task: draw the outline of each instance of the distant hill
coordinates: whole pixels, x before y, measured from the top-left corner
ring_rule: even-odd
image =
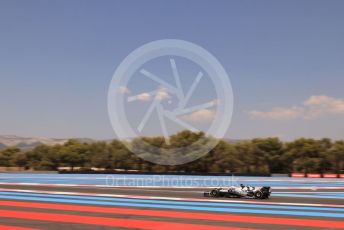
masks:
[[[48,138],[44,137],[22,137],[14,135],[0,135],[0,149],[3,149],[9,147],[16,147],[22,149],[30,149],[42,144],[48,145],[63,144],[69,140],[67,139]],[[86,138],[75,138],[77,139],[84,143],[90,143],[94,142],[94,140]]]
[[[60,139],[56,138],[36,137],[22,137],[14,135],[0,135],[0,150],[9,147],[16,147],[22,149],[31,149],[39,145],[45,144],[46,145],[50,145],[63,144],[69,140],[70,139],[76,139],[83,143],[92,143],[96,142],[96,140],[88,138],[76,138]],[[223,139],[229,143],[233,144],[241,141],[243,140],[231,139]],[[108,143],[109,143],[113,140],[102,140]]]
[[[239,142],[246,141],[243,139],[223,139],[226,141],[231,144],[235,144]]]
[[[6,148],[6,145],[0,143],[0,150]]]

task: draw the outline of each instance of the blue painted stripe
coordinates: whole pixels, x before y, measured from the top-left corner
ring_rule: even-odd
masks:
[[[284,181],[277,182],[263,181],[259,182],[255,181],[238,181],[237,184],[241,183],[248,184],[252,186],[268,186],[275,187],[286,186],[290,187],[303,186],[325,187],[332,186],[344,186],[344,181],[323,182],[319,181],[320,182],[300,182],[290,181],[292,182]],[[76,184],[80,183],[80,179],[72,178],[68,179],[54,178],[32,178],[34,179],[26,178],[4,178],[0,181],[18,183],[24,182],[22,183],[42,183],[53,184],[57,183],[62,184]],[[222,182],[214,184],[212,180],[195,180],[194,183],[196,185],[208,187],[227,187],[233,185],[229,182]],[[82,180],[82,184],[99,185],[106,185],[106,178],[92,178],[86,179],[86,178]],[[132,180],[129,178],[123,181],[120,179],[116,179],[117,182],[116,185],[123,186],[131,186]],[[170,182],[168,179],[165,183],[155,183],[154,185],[158,186],[162,186],[170,184],[174,184],[172,178]],[[182,183],[181,182],[180,186],[187,185]],[[144,178],[141,179],[144,180]]]
[[[275,193],[271,196],[282,197],[290,197],[307,198],[314,198],[331,199],[344,199],[344,197],[336,196],[330,196],[326,195],[328,196],[322,195],[315,195],[299,194],[279,194]]]
[[[285,181],[277,182],[261,181],[263,182],[249,181],[238,181],[238,185],[240,183],[248,184],[252,186],[258,186],[285,187],[283,186],[292,187],[320,187],[329,187],[336,186],[334,187],[343,186],[344,188],[344,182],[340,181],[328,182],[291,182]],[[67,179],[53,178],[38,178],[34,179],[24,178],[4,178],[0,180],[0,181],[14,183],[31,183],[54,184],[80,184],[80,179],[74,178]],[[214,187],[227,187],[233,185],[229,182],[223,182],[214,184],[212,180],[197,180],[192,182],[195,186]],[[106,178],[90,178],[88,179],[83,179],[81,183],[91,185],[99,185],[106,186]],[[122,182],[121,179],[116,179],[117,182],[116,185],[121,186],[131,186],[132,180],[128,179]],[[171,184],[173,184],[173,180],[166,180],[165,183],[159,182],[152,184],[147,182],[147,185],[165,186]],[[190,185],[190,183],[182,183],[175,186],[186,186]],[[140,180],[144,180],[143,178]]]
[[[232,203],[226,203],[214,202],[206,201],[208,202],[185,201],[173,201],[169,200],[167,201],[161,200],[130,198],[105,197],[89,196],[80,196],[72,195],[54,194],[34,193],[18,192],[0,192],[0,194],[7,195],[15,195],[37,197],[46,197],[59,198],[72,199],[87,200],[114,201],[136,203],[141,203],[164,204],[183,205],[206,206],[229,207],[243,207],[252,208],[275,209],[281,209],[302,210],[321,211],[325,211],[344,212],[344,208],[334,208],[322,207],[300,206],[276,205],[266,205],[254,204]]]
[[[142,180],[149,179],[150,183],[154,178],[158,178],[153,185],[162,186],[171,184],[175,181],[184,181],[188,182],[193,181],[195,185],[202,186],[226,187],[226,186],[231,185],[231,182],[243,183],[255,186],[259,186],[266,185],[274,187],[285,186],[291,187],[298,186],[314,186],[318,187],[329,186],[344,186],[344,179],[328,179],[300,178],[276,177],[272,178],[266,177],[242,177],[220,176],[185,176],[163,175],[137,175],[123,174],[121,175],[93,174],[30,174],[0,173],[0,181],[15,182],[45,183],[52,184],[58,183],[63,184],[73,184],[82,182],[82,184],[97,185],[106,185],[106,178],[109,177],[114,178],[118,183],[118,185],[129,186],[133,180]],[[187,183],[180,183],[179,186],[187,185]],[[161,180],[162,176],[164,180]],[[216,184],[213,184],[215,180]]]
[[[344,218],[344,213],[313,212],[297,211],[271,210],[250,209],[232,208],[207,207],[195,206],[183,206],[173,205],[153,204],[131,203],[113,202],[105,201],[83,200],[73,199],[75,200],[66,199],[52,198],[34,197],[12,196],[0,195],[1,199],[19,200],[34,201],[39,201],[59,203],[85,204],[92,205],[105,205],[110,206],[133,207],[149,208],[172,209],[182,210],[203,211],[217,212],[236,213],[264,214],[279,215],[304,216],[313,217],[323,217],[340,218]]]
[[[344,191],[343,194],[319,194],[317,195],[324,196],[329,196],[329,195],[333,197],[340,197],[344,198]]]
[[[302,196],[311,198],[315,197],[316,198],[328,198],[330,197],[334,199],[343,199],[344,197],[344,193],[343,195],[341,194],[321,194],[323,193],[315,194],[308,194],[304,193],[296,194],[289,194],[277,193],[272,194],[275,196],[284,196],[284,195],[292,197]]]
[[[310,212],[288,211],[276,210],[262,209],[240,209],[241,205],[239,206],[233,206],[239,208],[224,208],[209,206],[188,205],[184,206],[174,204],[174,203],[169,204],[159,203],[162,201],[156,200],[159,202],[153,203],[142,203],[119,201],[110,201],[79,199],[74,199],[52,198],[41,197],[21,196],[12,196],[0,195],[0,198],[9,199],[29,200],[40,201],[46,201],[64,203],[92,204],[101,205],[110,205],[119,206],[156,208],[176,209],[189,210],[209,211],[232,212],[246,213],[267,214],[294,215],[305,216],[312,216],[335,217],[344,217],[344,213],[336,213]],[[260,208],[259,206],[254,208]]]
[[[317,198],[331,197],[337,199],[344,198],[344,192],[342,193],[336,193],[318,192],[311,192],[297,193],[287,192],[289,193],[281,192],[274,192],[273,194],[274,196],[285,195],[293,197],[294,196],[298,196],[300,195],[310,197],[319,197]]]

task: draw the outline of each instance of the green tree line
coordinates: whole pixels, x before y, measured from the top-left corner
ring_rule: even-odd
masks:
[[[0,166],[5,167],[15,166],[33,170],[56,170],[60,167],[70,167],[70,168],[81,167],[87,169],[94,167],[109,170],[119,169],[126,170],[137,170],[143,172],[174,172],[197,173],[278,173],[304,172],[307,173],[311,172],[322,173],[328,172],[335,173],[343,172],[344,168],[344,141],[333,141],[329,139],[323,139],[319,140],[302,138],[289,142],[283,142],[277,138],[259,138],[255,139],[230,143],[225,140],[220,140],[216,147],[206,155],[197,160],[187,164],[172,166],[157,165],[142,159],[129,151],[121,141],[117,140],[110,142],[106,142],[82,143],[77,140],[72,139],[62,145],[46,146],[48,145],[40,145],[31,150],[25,151],[15,148],[8,148],[0,151]],[[171,145],[167,147],[163,137],[142,137],[141,139],[155,146],[163,148],[176,147],[189,145],[199,138],[204,133],[193,133],[189,131],[183,131],[171,136]]]

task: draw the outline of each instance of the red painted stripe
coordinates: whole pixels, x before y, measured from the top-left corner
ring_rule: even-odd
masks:
[[[305,177],[305,174],[303,173],[291,173],[291,177]]]
[[[0,225],[0,229],[3,230],[36,230],[33,228],[19,227],[15,226]]]
[[[307,176],[309,178],[321,178],[321,174],[315,173],[308,173]]]
[[[183,229],[204,230],[248,230],[248,228],[228,227],[207,225],[189,224],[158,221],[135,220],[131,219],[98,217],[74,215],[58,214],[39,212],[14,211],[6,210],[0,210],[0,217],[35,220],[57,222],[74,223],[81,224],[96,225],[114,227],[134,228],[143,229],[158,230],[162,229],[169,230]],[[136,212],[136,210],[131,210],[134,211]],[[130,214],[133,215],[133,213]]]
[[[125,215],[148,216],[171,218],[206,220],[230,222],[250,223],[263,224],[279,225],[296,226],[307,226],[311,227],[328,228],[329,225],[333,228],[344,228],[344,221],[330,221],[310,219],[306,219],[266,217],[245,216],[241,215],[221,214],[196,213],[188,212],[164,211],[132,209],[126,208],[115,208],[92,206],[73,205],[57,204],[53,204],[34,202],[0,201],[0,206],[10,206],[32,208],[60,210],[78,211],[82,212],[103,213],[120,214]]]
[[[326,178],[336,178],[339,176],[336,174],[323,174],[323,177]]]

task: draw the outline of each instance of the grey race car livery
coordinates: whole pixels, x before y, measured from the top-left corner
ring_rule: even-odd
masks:
[[[271,187],[259,187],[245,186],[241,184],[240,186],[232,186],[228,188],[217,188],[213,189],[210,191],[204,192],[204,196],[209,197],[218,197],[239,198],[247,198],[264,199],[268,199],[271,193]]]

